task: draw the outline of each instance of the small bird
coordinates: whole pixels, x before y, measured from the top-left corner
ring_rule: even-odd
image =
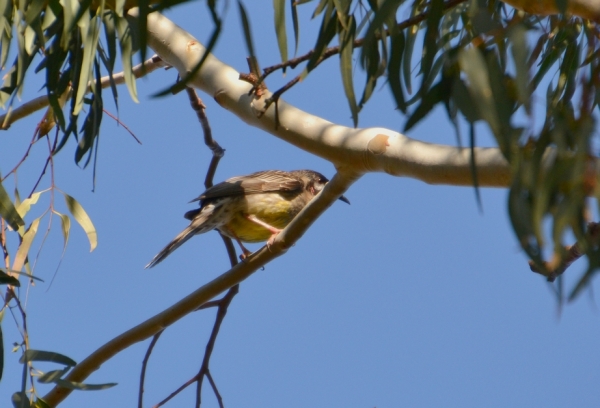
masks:
[[[322,190],[329,180],[320,173],[309,170],[282,171],[274,170],[267,170],[243,176],[234,177],[210,187],[197,198],[190,202],[199,201],[200,208],[189,211],[183,216],[192,222],[148,263],[145,268],[151,268],[162,261],[175,250],[194,235],[217,229],[223,234],[237,241],[243,252],[242,259],[252,253],[244,247],[242,242],[257,242],[268,241],[268,246],[272,243],[278,233],[289,224],[294,217]],[[341,195],[339,199],[349,204],[349,200]]]

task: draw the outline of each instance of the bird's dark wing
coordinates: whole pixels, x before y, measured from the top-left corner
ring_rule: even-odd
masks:
[[[213,186],[208,189],[197,198],[191,201],[200,201],[222,197],[239,195],[281,191],[291,192],[300,190],[303,185],[301,180],[288,172],[271,170],[269,171],[263,171],[244,176],[240,176],[234,177]]]

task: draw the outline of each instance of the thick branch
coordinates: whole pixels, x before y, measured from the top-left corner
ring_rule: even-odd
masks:
[[[189,84],[203,90],[214,97],[217,102],[249,124],[262,129],[302,149],[331,161],[338,167],[350,169],[358,173],[373,172],[385,172],[392,175],[416,178],[431,184],[473,185],[469,149],[420,142],[389,129],[379,128],[356,129],[335,124],[296,108],[282,100],[278,102],[278,124],[274,105],[263,113],[264,101],[273,95],[266,90],[262,96],[248,95],[251,85],[239,79],[240,73],[211,55]],[[188,33],[160,14],[152,13],[148,18],[148,43],[167,63],[175,67],[183,78],[192,70],[205,51],[204,46]],[[475,153],[479,185],[490,187],[507,187],[510,181],[510,170],[500,151],[495,148],[476,148]]]

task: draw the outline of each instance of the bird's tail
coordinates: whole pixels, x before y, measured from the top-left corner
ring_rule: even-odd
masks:
[[[193,219],[191,224],[180,233],[164,248],[145,266],[145,269],[151,268],[161,262],[174,251],[194,235],[206,232],[214,228],[204,225],[207,219],[212,213],[212,208],[206,209],[200,213]]]

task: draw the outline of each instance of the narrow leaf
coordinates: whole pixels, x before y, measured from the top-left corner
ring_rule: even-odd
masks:
[[[70,219],[66,214],[62,214],[56,211],[52,212],[57,215],[61,218],[61,224],[64,243],[63,248],[63,256],[66,250],[69,238],[70,230]]]
[[[238,0],[238,4],[240,15],[242,20],[242,24],[246,45],[248,53],[251,57],[255,57],[255,53],[251,31],[250,24],[246,11],[242,3]]]
[[[42,279],[31,274],[26,272],[18,271],[10,269],[7,269],[7,273],[8,272],[12,274],[16,274],[24,276],[28,278],[36,280],[41,282],[45,282]],[[1,269],[0,270],[0,271],[4,272]]]
[[[299,40],[299,25],[297,8],[297,4],[295,0],[291,0],[291,10],[293,26],[294,34],[295,46],[294,55],[296,55],[298,50]]]
[[[30,349],[25,351],[19,360],[19,363],[24,364],[33,361],[52,362],[65,365],[71,367],[75,366],[77,363],[70,358],[62,354],[54,352],[38,350]]]
[[[40,196],[43,192],[36,192],[29,197],[21,202],[17,208],[17,211],[21,217],[24,217],[29,211],[32,205],[36,204]]]
[[[470,125],[470,166],[474,189],[477,203],[480,213],[483,213],[483,209],[478,179],[476,163],[475,154],[475,127],[472,122]]]
[[[69,210],[75,219],[80,225],[86,233],[91,246],[90,252],[96,248],[97,244],[97,233],[95,228],[90,218],[81,205],[74,198],[67,194],[63,193],[64,194],[66,203]]]
[[[5,285],[3,284],[10,285],[20,287],[20,283],[18,279],[5,273],[4,271],[0,270],[0,285]]]
[[[489,125],[493,133],[497,136],[501,135],[500,126],[492,93],[488,71],[485,61],[479,50],[472,48],[460,51],[459,59],[462,70],[466,73],[469,81],[468,89],[478,108],[480,115]]]
[[[527,47],[526,30],[521,25],[517,25],[510,31],[510,37],[512,44],[511,50],[516,72],[516,80],[517,96],[520,103],[523,104],[527,113],[531,115],[531,109],[530,98],[531,90],[529,74],[528,56],[530,53]]]
[[[339,35],[340,41],[340,70],[345,94],[350,107],[354,127],[356,127],[358,123],[358,111],[359,111],[354,90],[352,67],[353,44],[356,26],[356,24],[353,17],[351,17],[350,30],[348,31],[342,29]]]
[[[274,14],[274,20],[275,28],[279,50],[282,62],[288,61],[287,38],[286,30],[285,13],[285,0],[273,0]]]
[[[19,214],[14,205],[0,181],[0,215],[14,230],[18,230],[20,226],[25,225],[25,222]]]
[[[134,102],[138,103],[136,82],[133,74],[132,67],[133,43],[131,28],[126,18],[122,17],[115,17],[115,25],[117,30],[122,60],[123,72],[126,84],[129,91],[130,95]]]
[[[71,366],[66,366],[66,367],[60,370],[53,370],[45,373],[38,378],[38,382],[43,383],[48,383],[55,382],[67,373],[71,368]]]
[[[89,391],[102,390],[110,388],[119,384],[115,383],[95,384],[88,384],[76,382],[69,381],[62,379],[56,379],[56,384],[62,387],[71,389],[76,390]]]
[[[406,104],[400,78],[400,72],[405,43],[404,33],[401,30],[391,37],[391,47],[390,58],[388,64],[388,80],[391,91],[395,100],[397,109],[406,114]]]
[[[444,100],[444,96],[442,90],[442,86],[440,82],[432,87],[426,95],[424,95],[419,105],[411,115],[407,121],[405,125],[404,130],[406,131],[413,127],[433,109],[435,105]]]
[[[14,260],[12,269],[16,271],[21,271],[27,257],[33,241],[37,233],[39,224],[41,217],[35,219],[31,224],[27,231],[23,236],[21,243],[18,249]]]
[[[28,398],[26,392],[23,391],[19,391],[14,393],[11,398],[12,403],[14,408],[31,408],[31,406]]]

